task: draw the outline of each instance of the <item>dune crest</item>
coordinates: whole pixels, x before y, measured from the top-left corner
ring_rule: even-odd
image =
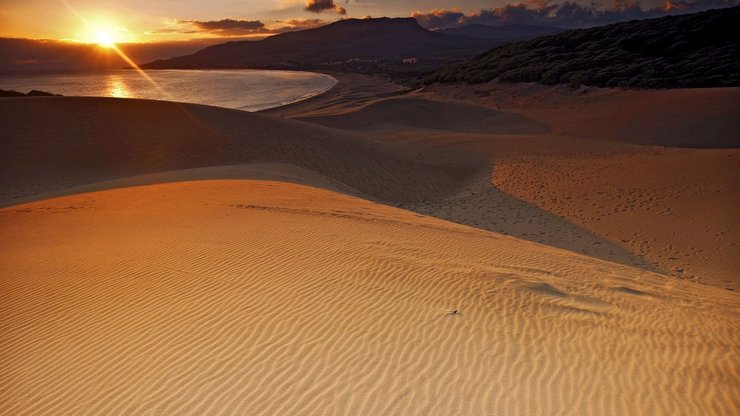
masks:
[[[0,200],[6,204],[43,197],[48,192],[103,181],[174,170],[254,163],[279,163],[298,167],[341,182],[356,192],[385,200],[412,200],[450,192],[461,178],[474,171],[477,167],[460,166],[441,169],[412,161],[403,153],[350,133],[272,116],[206,106],[161,101],[74,97],[52,97],[28,100],[11,98],[0,100],[0,123],[6,127],[0,146]]]

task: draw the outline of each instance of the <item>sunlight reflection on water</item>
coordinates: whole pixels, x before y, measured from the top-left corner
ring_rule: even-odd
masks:
[[[68,96],[94,96],[164,100],[169,100],[217,106],[250,111],[256,111],[279,106],[311,97],[327,90],[335,84],[335,79],[325,75],[305,72],[250,70],[166,70],[146,71],[151,81],[131,69],[98,73],[28,75],[24,76],[0,76],[0,89],[26,92],[35,89]],[[158,87],[152,85],[152,80]]]
[[[107,86],[108,96],[112,97],[121,98],[127,98],[131,97],[130,91],[124,79],[118,75],[112,74],[106,78]]]

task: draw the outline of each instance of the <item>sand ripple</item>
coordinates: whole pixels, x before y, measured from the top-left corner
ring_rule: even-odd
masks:
[[[208,414],[395,414],[547,415],[598,414],[663,415],[736,414],[739,405],[738,301],[735,294],[412,213],[315,188],[274,182],[233,180],[191,182],[120,189],[47,200],[0,210],[0,286],[0,413],[9,415]]]

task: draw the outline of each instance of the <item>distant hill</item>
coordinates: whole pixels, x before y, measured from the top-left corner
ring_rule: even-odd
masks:
[[[474,24],[458,27],[435,30],[436,32],[456,36],[466,36],[475,38],[495,40],[504,43],[519,41],[525,40],[541,36],[548,35],[564,31],[564,29],[552,27],[518,24],[502,26],[494,26],[478,24]]]
[[[604,87],[661,88],[740,86],[740,6],[699,13],[620,23],[595,28],[574,30],[498,47],[463,64],[450,66],[434,72],[426,78],[426,82],[456,82],[480,83],[496,79],[506,82],[535,82],[550,84],[590,85]]]
[[[0,97],[27,97],[50,96],[62,96],[59,94],[55,94],[43,91],[37,90],[32,90],[26,94],[13,90],[6,90],[0,89]]]
[[[260,41],[248,42],[231,42],[209,47],[191,55],[153,62],[145,65],[144,68],[235,68],[256,67],[261,68],[296,67],[300,68],[313,67],[349,66],[353,69],[399,63],[403,58],[417,57],[420,64],[425,60],[443,60],[453,58],[471,57],[484,51],[497,43],[487,40],[436,33],[423,28],[412,18],[378,18],[374,19],[346,19],[318,28],[276,35]]]
[[[93,45],[47,40],[0,38],[0,74],[76,71],[97,70],[121,68],[127,65],[124,61],[113,52],[104,50]]]
[[[112,50],[100,48],[96,45],[52,40],[39,40],[16,38],[0,38],[0,74],[21,74],[67,72],[118,69],[130,66]],[[179,42],[143,43],[122,44],[118,46],[137,64],[154,60],[191,53],[203,48],[215,42],[194,41],[186,42]]]

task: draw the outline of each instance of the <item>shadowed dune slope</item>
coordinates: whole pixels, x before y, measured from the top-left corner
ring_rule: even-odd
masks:
[[[433,167],[404,160],[403,152],[348,133],[277,117],[212,107],[159,101],[69,97],[0,99],[0,122],[3,132],[0,142],[0,198],[5,201],[38,195],[48,191],[134,175],[172,170],[244,163],[282,163],[309,170],[343,183],[359,192],[378,198],[400,201],[444,193],[473,168]]]
[[[0,209],[0,369],[0,413],[17,415],[200,414],[249,414],[558,415],[734,415],[739,407],[738,295],[423,216],[317,188],[275,182],[230,180],[186,182],[119,189],[52,199]]]
[[[460,102],[508,111],[527,117],[550,128],[553,133],[612,140],[635,144],[693,148],[740,148],[740,88],[705,88],[643,91],[635,90],[603,89],[574,90],[564,87],[551,87],[530,83],[511,84],[491,82],[474,86],[452,85],[433,85],[425,89],[421,98],[452,102]]]
[[[545,126],[521,115],[477,106],[455,103],[448,103],[417,98],[393,98],[374,102],[351,112],[329,116],[298,117],[298,119],[342,129],[372,131],[413,129],[429,129],[473,133],[542,133],[548,131]]]
[[[691,148],[740,148],[740,88],[718,88],[714,89],[690,89],[655,91],[596,91],[594,99],[572,100],[570,108],[565,105],[555,108],[521,112],[552,127],[557,131],[584,136],[611,139],[629,143]],[[600,100],[599,94],[605,94]]]

